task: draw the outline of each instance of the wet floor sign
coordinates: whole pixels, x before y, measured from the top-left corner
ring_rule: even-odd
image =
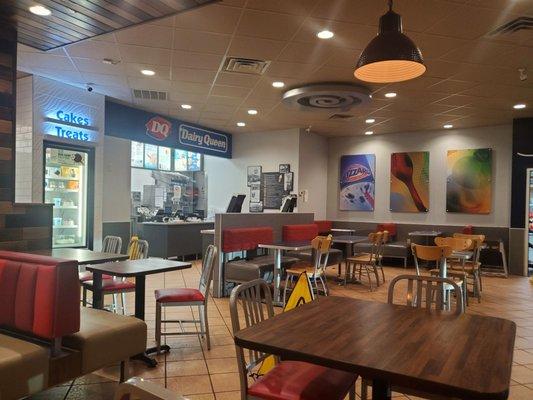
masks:
[[[300,275],[286,303],[283,312],[288,311],[306,303],[313,301],[314,297],[310,282],[307,273],[303,272]],[[253,374],[255,377],[259,377],[269,372],[275,365],[276,361],[274,356],[268,356],[263,362],[257,372]]]

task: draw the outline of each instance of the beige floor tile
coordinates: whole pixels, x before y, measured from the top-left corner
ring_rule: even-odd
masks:
[[[220,359],[207,359],[206,361],[208,370],[210,374],[227,373],[231,373],[238,372],[238,367],[236,359],[230,358],[222,358]]]
[[[169,389],[174,391],[185,396],[187,395],[200,394],[211,394],[213,393],[210,380],[208,375],[195,375],[197,376],[175,377],[168,378],[167,382],[167,386]]]
[[[240,389],[239,377],[239,373],[224,373],[220,374],[211,374],[210,376],[213,387],[214,393],[220,392],[235,391]]]
[[[166,365],[167,377],[182,376],[199,375],[203,375],[208,373],[207,367],[205,362],[202,358],[202,360],[173,361],[167,361]]]
[[[232,392],[227,392],[215,393],[216,399],[217,400],[241,400],[241,396],[240,391],[230,391]]]

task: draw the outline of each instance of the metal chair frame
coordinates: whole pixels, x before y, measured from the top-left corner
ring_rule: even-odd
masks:
[[[313,263],[313,273],[309,274],[306,270],[307,277],[313,290],[318,296],[319,292],[318,281],[321,282],[323,293],[326,297],[329,293],[325,272],[328,264],[329,252],[332,242],[332,235],[326,236],[317,236],[311,243],[314,252]],[[297,274],[290,272],[290,268],[287,268],[283,298],[283,304],[286,304],[287,293],[289,289],[289,280],[292,285],[295,278],[297,279],[301,272]]]
[[[157,353],[161,354],[161,336],[167,336],[196,335],[206,338],[207,349],[210,350],[211,346],[210,341],[207,309],[209,294],[209,289],[211,285],[215,265],[218,258],[218,252],[216,246],[209,245],[203,258],[202,263],[202,272],[198,289],[204,297],[204,301],[178,302],[166,302],[164,303],[156,302],[156,311],[155,334]],[[190,319],[162,320],[162,311],[163,307],[181,307],[198,307],[199,319]],[[162,325],[167,323],[176,323],[180,327],[181,331],[177,332],[172,332],[162,331]],[[200,324],[200,331],[189,331],[185,330],[183,324]]]

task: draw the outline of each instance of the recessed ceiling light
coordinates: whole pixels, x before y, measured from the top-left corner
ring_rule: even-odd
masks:
[[[365,135],[373,135],[374,132],[372,131],[367,131],[366,130]]]
[[[151,76],[155,75],[155,72],[152,70],[145,69],[141,70],[141,72],[142,74],[147,76]]]
[[[393,98],[397,96],[397,93],[393,92],[388,92],[390,93],[386,93],[385,96],[385,97],[389,98]]]
[[[51,11],[47,8],[41,5],[37,5],[29,7],[29,11],[34,14],[36,15],[43,16],[47,16],[51,15]]]
[[[317,37],[321,39],[329,39],[334,37],[334,33],[328,30],[324,30],[317,33]]]
[[[364,121],[368,124],[371,124],[375,122],[375,119],[373,118],[369,118]]]
[[[243,122],[237,122],[236,126],[237,125],[239,127],[244,127],[247,125]]]
[[[449,129],[453,128],[453,125],[451,124],[447,124],[443,125],[444,130],[445,129]]]
[[[272,86],[276,88],[283,88],[285,85],[285,83],[280,81],[276,81],[272,83]]]
[[[519,109],[524,109],[526,108],[526,104],[522,103],[518,103],[520,104],[515,104],[513,107],[513,108],[518,110]]]
[[[188,104],[181,104],[181,108],[188,110],[193,108],[192,107],[192,106]]]
[[[250,109],[246,112],[250,115],[257,115],[258,113],[258,111],[254,109]]]

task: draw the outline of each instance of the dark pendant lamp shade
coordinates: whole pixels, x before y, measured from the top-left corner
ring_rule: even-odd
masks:
[[[361,54],[356,66],[354,73],[355,77],[363,81],[375,83],[389,83],[405,81],[415,78],[423,74],[426,70],[421,51],[412,40],[403,33],[401,16],[392,11],[392,1],[389,1],[389,11],[380,18],[379,29],[379,33],[367,46]]]

